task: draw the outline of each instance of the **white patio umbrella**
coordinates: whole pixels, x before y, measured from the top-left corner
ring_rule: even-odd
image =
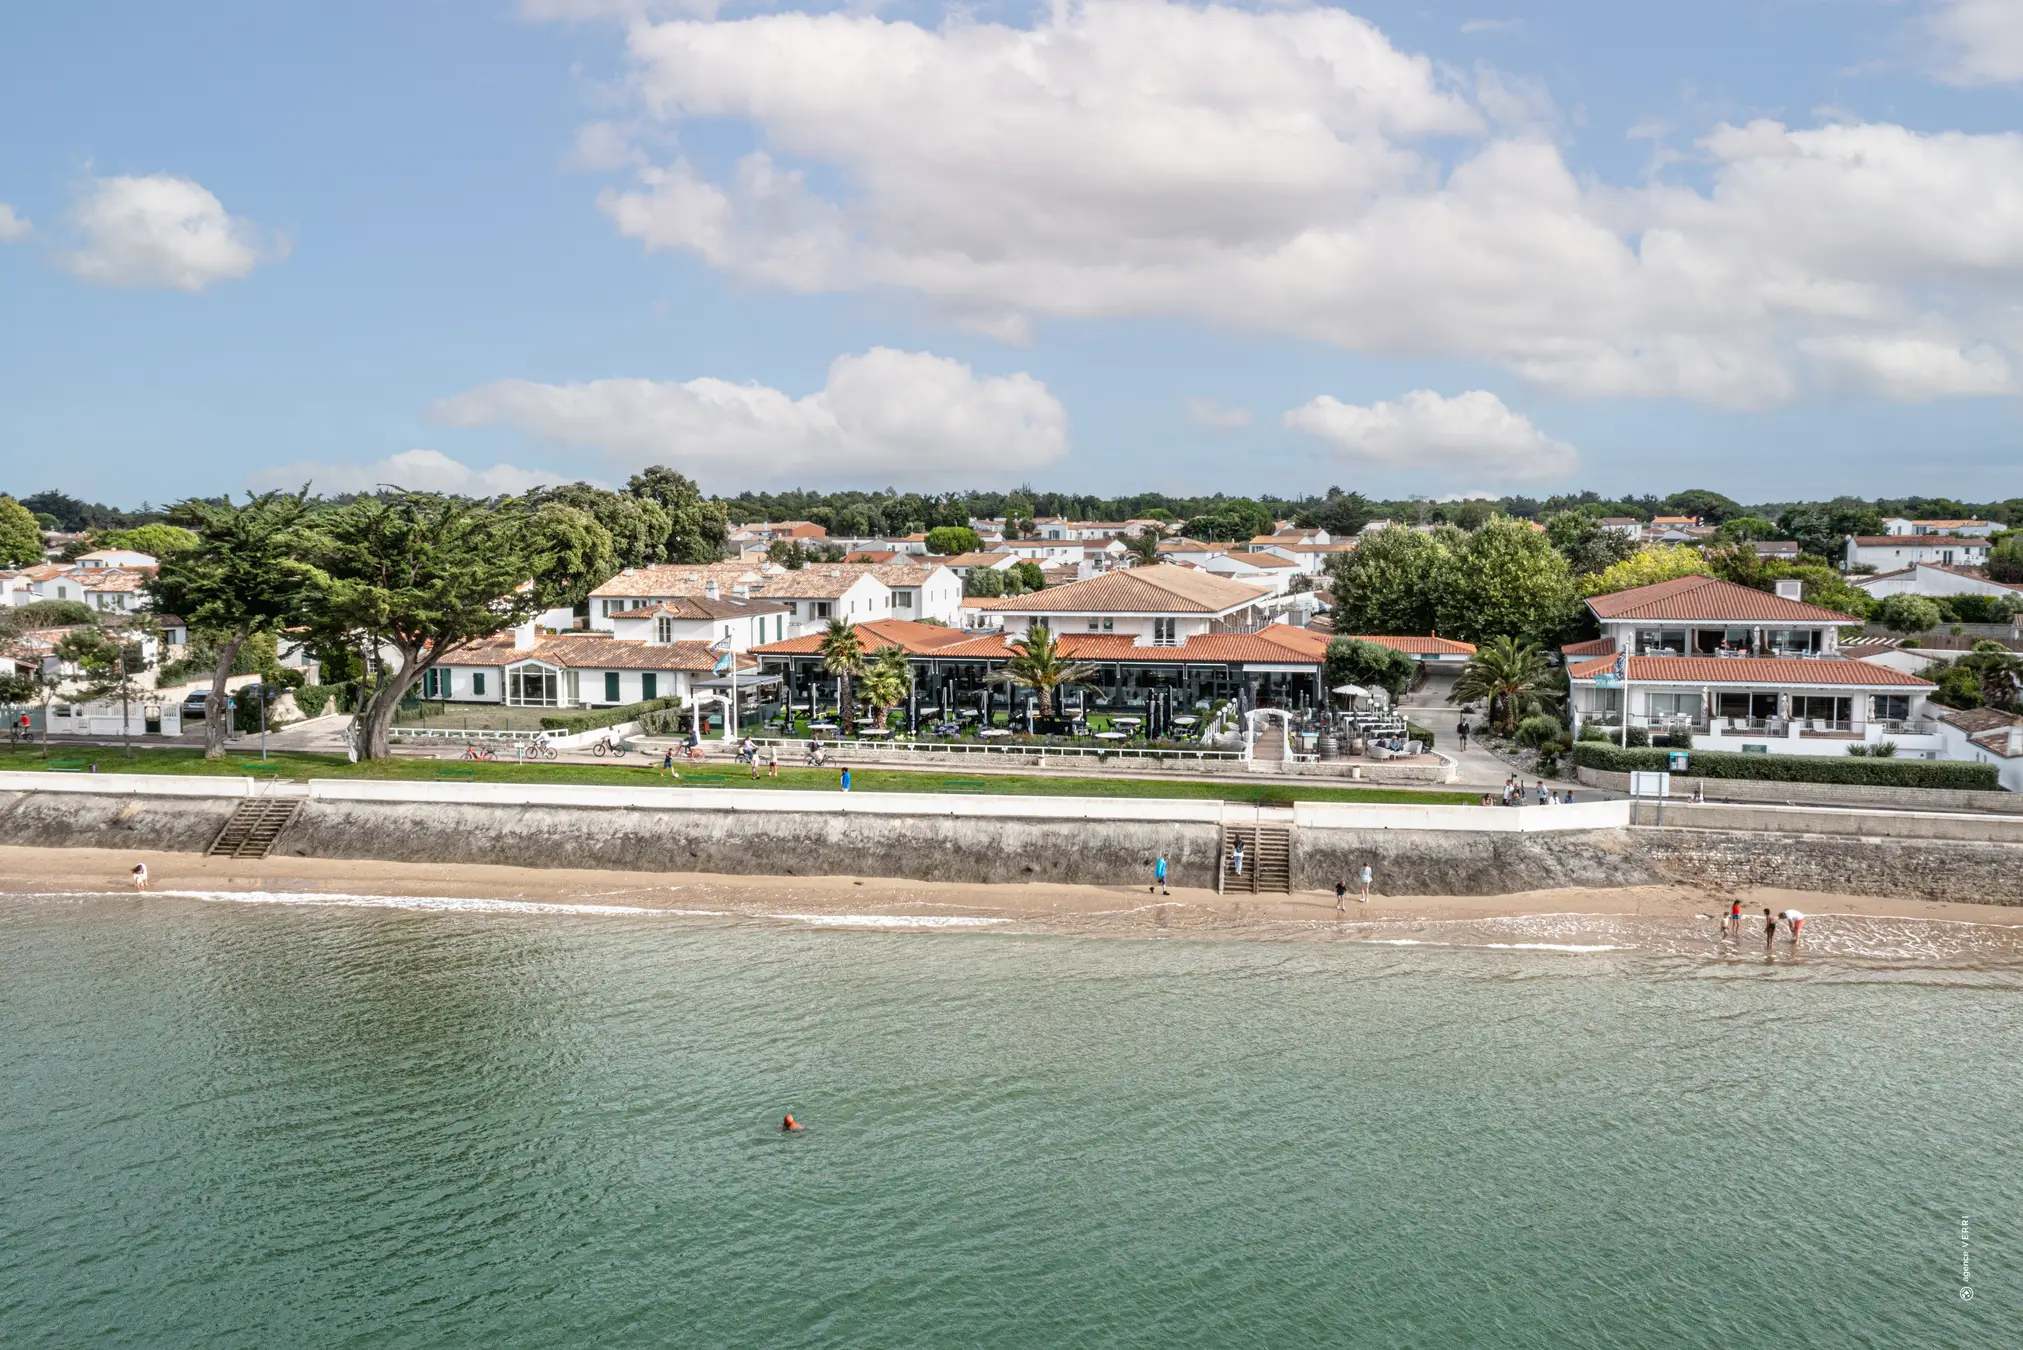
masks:
[[[1369,692],[1362,687],[1349,684],[1333,688],[1332,692],[1336,694],[1354,698],[1369,697]]]

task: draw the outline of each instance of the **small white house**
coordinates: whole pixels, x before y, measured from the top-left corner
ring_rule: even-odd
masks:
[[[77,567],[88,569],[99,568],[139,569],[153,570],[158,567],[157,557],[136,550],[120,549],[100,549],[80,555],[74,562]]]
[[[1920,520],[1891,517],[1884,520],[1885,533],[1895,536],[1923,536],[1932,535],[1947,536],[1988,537],[2001,528],[1995,522],[1967,519],[1932,519]]]
[[[1853,585],[1879,600],[1898,593],[1933,597],[1964,596],[2013,597],[2023,601],[2023,588],[1993,581],[1981,574],[1921,561],[1903,569],[1856,578]]]
[[[1991,546],[1985,538],[1941,534],[1893,535],[1853,536],[1847,540],[1843,565],[1849,570],[1866,565],[1881,571],[1898,571],[1919,563],[1947,566],[1980,566],[1986,562]]]
[[[781,602],[745,597],[725,597],[715,594],[702,597],[682,597],[611,614],[612,633],[615,640],[663,646],[680,642],[725,643],[730,650],[745,651],[753,647],[781,640],[786,636],[787,608]]]
[[[2023,791],[2023,717],[1986,708],[1943,712],[1936,719],[1938,733],[1944,746],[1943,759],[1995,764],[1998,768],[1999,780],[2004,789],[2014,792]]]

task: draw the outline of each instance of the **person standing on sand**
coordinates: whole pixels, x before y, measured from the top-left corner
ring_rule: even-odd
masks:
[[[1346,881],[1338,880],[1335,888],[1336,898],[1335,911],[1344,911],[1347,886]]]
[[[1772,946],[1777,929],[1777,920],[1772,915],[1771,911],[1765,906],[1763,912],[1765,927],[1765,945],[1767,950]]]
[[[138,863],[130,870],[134,889],[139,892],[144,892],[148,890],[148,872],[144,863]]]
[[[1155,887],[1148,887],[1148,892],[1155,888],[1164,893],[1170,895],[1168,887],[1168,864],[1166,856],[1162,853],[1157,859],[1154,867]]]
[[[1741,931],[1742,920],[1740,903],[1738,899],[1731,899],[1726,926],[1731,936],[1739,939]]]
[[[1373,872],[1371,866],[1366,862],[1362,867],[1359,878],[1360,888],[1359,902],[1365,904],[1369,902],[1371,888],[1373,881]]]

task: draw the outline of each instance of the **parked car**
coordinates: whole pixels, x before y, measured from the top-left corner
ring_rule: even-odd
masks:
[[[197,689],[188,694],[182,704],[182,719],[187,720],[204,720],[209,694],[209,689]]]

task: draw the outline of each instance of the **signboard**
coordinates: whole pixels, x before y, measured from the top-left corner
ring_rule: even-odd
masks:
[[[1644,797],[1663,798],[1668,796],[1670,774],[1666,772],[1637,771],[1630,773],[1630,790],[1633,797]]]
[[[1675,750],[1670,753],[1668,759],[1668,768],[1671,773],[1683,773],[1688,771],[1690,761],[1688,752]]]
[[[1741,753],[1748,754],[1769,754],[1769,748],[1767,744],[1753,744],[1745,743],[1740,748]]]

